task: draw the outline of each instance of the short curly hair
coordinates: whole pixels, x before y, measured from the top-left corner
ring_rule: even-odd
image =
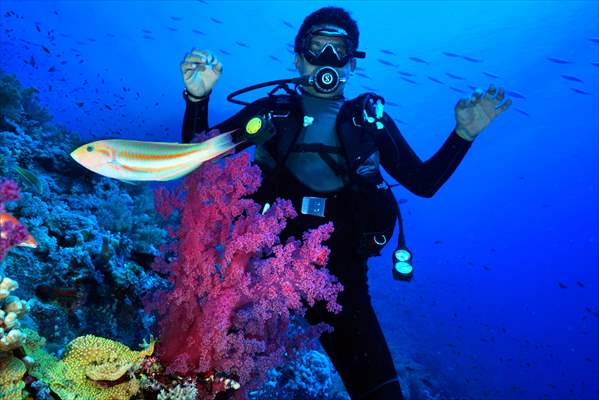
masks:
[[[351,51],[355,51],[358,47],[359,43],[359,30],[356,21],[351,17],[349,12],[342,8],[333,6],[328,6],[319,9],[313,12],[305,18],[295,38],[294,47],[294,51],[297,53],[301,53],[302,40],[311,27],[322,24],[330,24],[344,29],[352,40],[354,45]]]

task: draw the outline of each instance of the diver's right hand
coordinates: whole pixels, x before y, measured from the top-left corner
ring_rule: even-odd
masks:
[[[208,51],[201,50],[193,48],[184,58],[183,62],[181,62],[180,67],[186,90],[192,95],[197,97],[201,97],[208,94],[219,78],[223,70],[223,66],[216,58],[213,54]]]

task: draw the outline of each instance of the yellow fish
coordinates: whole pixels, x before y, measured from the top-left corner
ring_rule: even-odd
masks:
[[[234,143],[231,134],[238,129],[220,134],[200,143],[186,143],[152,142],[117,139],[99,140],[80,146],[71,153],[71,157],[84,167],[98,174],[130,183],[137,181],[165,181],[177,179],[189,173],[198,167],[204,162],[220,155],[234,148],[240,143]]]

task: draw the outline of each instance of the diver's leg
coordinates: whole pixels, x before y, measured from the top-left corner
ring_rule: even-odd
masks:
[[[323,302],[319,302],[315,308],[308,309],[306,319],[312,324],[324,321],[334,327],[334,332],[322,334],[320,341],[332,361],[352,399],[369,400],[403,400],[394,364],[384,336],[371,303],[367,282],[367,259],[360,257],[337,244],[331,247],[331,254],[328,267],[331,272],[338,277],[345,289],[338,295],[338,301],[344,309],[338,314],[333,314],[326,311]]]
[[[322,334],[320,341],[341,377],[348,392],[352,399],[371,400],[403,400],[397,379],[397,375],[391,356],[377,318],[371,305],[367,282],[367,259],[356,255],[347,230],[354,228],[347,222],[353,210],[349,209],[349,201],[339,200],[336,208],[329,204],[326,218],[299,214],[296,218],[288,220],[286,228],[280,234],[283,244],[289,235],[294,235],[298,240],[306,230],[333,220],[335,227],[330,239],[322,243],[331,250],[327,267],[330,272],[338,278],[345,288],[338,296],[338,302],[344,308],[338,315],[327,311],[324,302],[317,302],[315,306],[307,308],[306,319],[313,325],[323,321],[334,327],[334,332]],[[294,198],[297,211],[299,207],[298,195],[314,195],[286,171],[283,181],[286,185],[278,195],[283,198]],[[359,396],[366,393],[366,397]]]

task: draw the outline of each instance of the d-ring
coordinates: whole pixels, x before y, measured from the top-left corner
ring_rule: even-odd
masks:
[[[379,241],[377,239],[377,235],[375,235],[373,236],[374,242],[378,245],[384,245],[387,241],[386,237],[383,233],[382,236],[383,238],[383,242],[379,243]]]

